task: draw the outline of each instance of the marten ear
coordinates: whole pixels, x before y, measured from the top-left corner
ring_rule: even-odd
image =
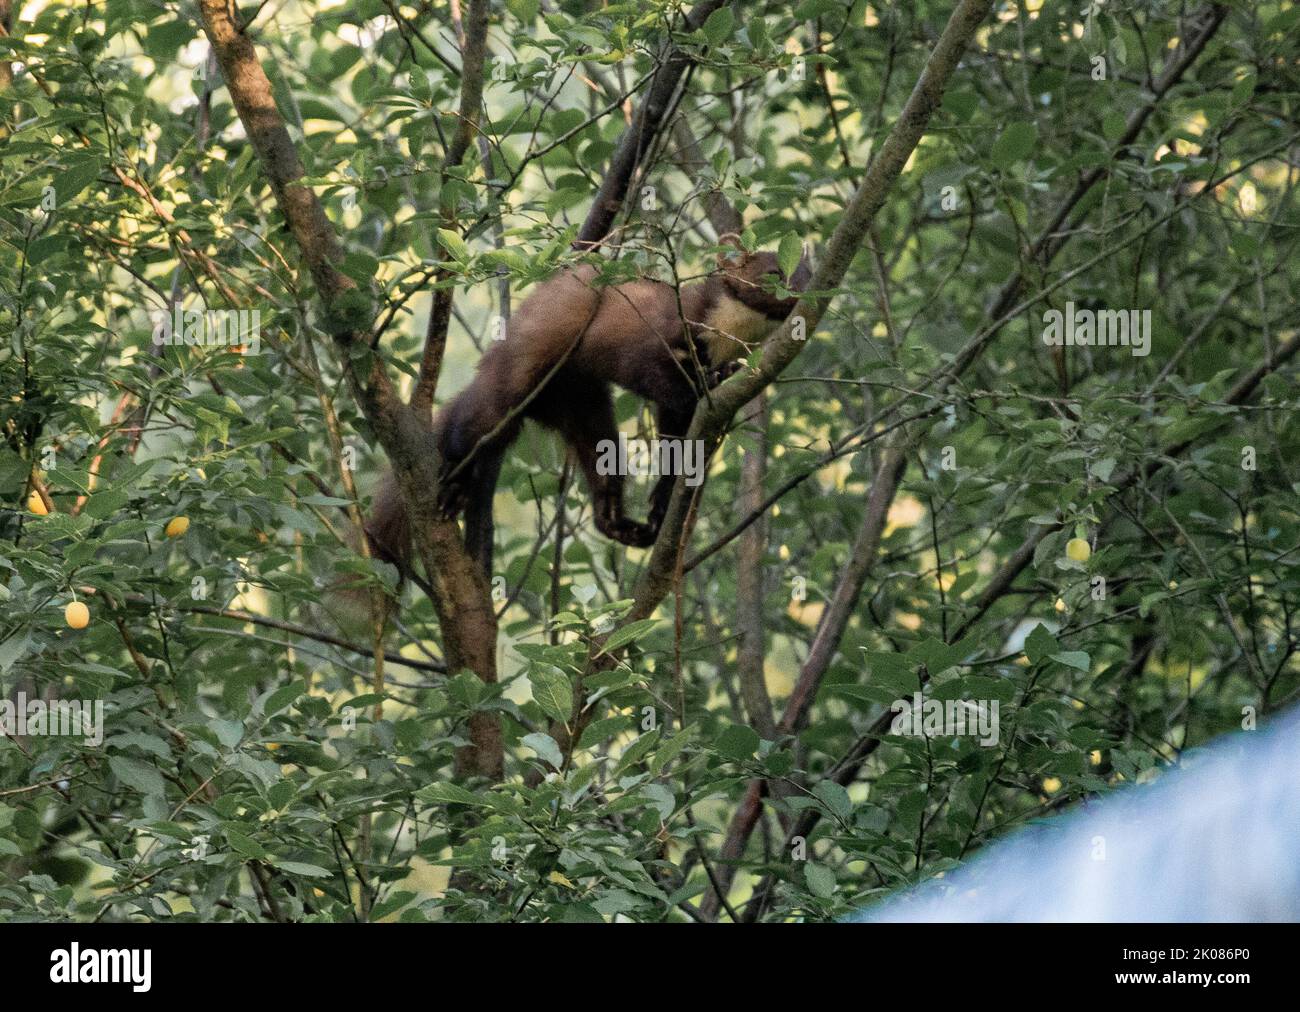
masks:
[[[728,232],[719,236],[718,245],[731,248],[720,250],[717,256],[717,261],[719,268],[735,267],[745,262],[750,255],[744,249],[739,235],[733,232]]]

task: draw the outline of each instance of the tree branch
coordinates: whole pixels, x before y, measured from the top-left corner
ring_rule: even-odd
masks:
[[[658,135],[684,74],[694,61],[693,55],[680,49],[670,40],[665,42],[658,55],[658,67],[648,90],[635,115],[631,126],[625,131],[587,216],[572,245],[578,250],[596,250],[604,241],[623,206],[632,178]],[[686,17],[683,31],[692,32],[700,28],[711,14],[723,6],[723,0],[703,0]]]
[[[496,618],[485,578],[465,549],[455,522],[436,515],[432,490],[437,490],[438,453],[431,436],[431,419],[420,417],[398,398],[379,357],[371,352],[367,330],[372,320],[368,299],[357,305],[357,283],[337,270],[342,247],[314,191],[296,183],[305,174],[252,43],[234,23],[224,0],[199,0],[201,15],[235,108],[266,172],[278,205],[300,249],[325,309],[325,326],[338,346],[340,363],[351,390],[391,462],[421,560],[430,578],[433,602],[443,636],[443,651],[449,673],[469,669],[487,684],[496,682]],[[469,744],[457,753],[457,772],[500,779],[503,768],[501,733],[497,717],[486,711],[470,715]]]
[[[455,201],[447,195],[448,173],[460,166],[477,131],[483,100],[489,6],[489,0],[469,0],[468,25],[462,25],[458,0],[453,0],[453,14],[462,53],[462,66],[458,126],[447,149],[440,178],[441,228],[451,230],[456,226]],[[432,403],[445,349],[455,292],[448,271],[440,270],[435,277],[440,286],[435,288],[418,378],[409,403],[419,415],[428,412]],[[440,259],[446,260],[446,251],[435,241],[434,245]]]

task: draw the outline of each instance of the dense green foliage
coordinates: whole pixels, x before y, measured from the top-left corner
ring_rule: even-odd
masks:
[[[0,48],[15,73],[0,95],[0,677],[6,695],[104,701],[103,743],[33,733],[0,738],[0,918],[685,920],[706,908],[723,838],[755,774],[772,784],[729,896],[733,913],[769,878],[761,919],[831,918],[942,870],[1009,829],[1093,792],[1148,778],[1186,750],[1280,708],[1300,693],[1293,616],[1300,599],[1300,433],[1294,365],[1271,360],[1295,338],[1300,8],[1289,2],[1235,4],[1175,84],[1159,95],[1151,87],[1197,22],[1192,4],[1147,0],[995,3],[825,318],[767,397],[764,550],[759,565],[765,686],[779,718],[827,606],[851,561],[885,435],[907,432],[905,471],[872,567],[798,734],[760,735],[740,674],[737,540],[694,562],[748,514],[741,449],[762,421],[748,408],[714,460],[676,588],[650,620],[619,626],[648,555],[597,535],[587,493],[552,436],[530,428],[509,456],[497,499],[500,686],[441,670],[440,626],[425,593],[405,582],[378,693],[366,619],[335,621],[331,588],[345,573],[393,588],[396,571],[358,556],[347,533],[351,464],[364,505],[385,462],[346,384],[309,278],[219,77],[193,4],[139,0],[87,4],[30,3]],[[458,293],[438,402],[460,389],[497,324],[504,281],[512,300],[561,262],[667,38],[697,58],[672,117],[699,141],[706,163],[683,163],[679,132],[660,133],[618,224],[611,275],[690,279],[716,254],[704,197],[719,192],[744,216],[751,248],[822,247],[920,74],[952,2],[733,4],[684,34],[675,3],[493,2],[482,131],[460,167],[439,171],[456,119],[460,57],[447,3],[253,4],[242,12],[309,176],[347,250],[343,271],[377,296],[378,355],[408,386],[419,363],[435,265]],[[829,776],[895,699],[910,698],[929,677],[937,698],[999,702],[1000,738],[887,736],[846,789]],[[1045,310],[1151,310],[1151,350],[1045,345]],[[171,307],[259,310],[260,347],[156,346],[154,314]],[[499,715],[507,749],[503,783],[457,778],[452,760],[473,711]],[[547,725],[569,719],[575,690],[592,704],[576,749],[562,750]],[[1090,177],[1047,262],[1033,247],[1078,185]],[[954,354],[982,334],[990,338],[955,383],[932,383]],[[1037,536],[1029,563],[1004,590],[981,598],[1018,548]],[[617,402],[625,432],[650,434],[651,415],[628,394]],[[990,309],[1018,272],[1024,306],[1003,326]],[[85,601],[89,627],[69,629],[64,606]],[[602,648],[621,663],[576,682]],[[1129,117],[1150,106],[1134,141],[1121,146]],[[633,515],[644,515],[645,483],[629,484]],[[1264,365],[1259,385],[1236,397],[1233,385]],[[1074,537],[1091,547],[1082,562],[1065,554]]]

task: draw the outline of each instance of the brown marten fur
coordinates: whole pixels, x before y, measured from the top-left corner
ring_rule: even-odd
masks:
[[[435,418],[434,429],[443,461],[440,505],[449,516],[464,511],[466,547],[490,575],[493,534],[492,500],[504,455],[527,417],[561,434],[573,452],[592,495],[596,528],[611,539],[630,546],[648,546],[654,542],[672,492],[673,476],[662,476],[652,492],[648,522],[635,521],[624,514],[621,476],[597,473],[598,444],[617,440],[611,382],[655,403],[659,439],[684,438],[701,392],[731,374],[738,360],[770,334],[793,309],[799,298],[779,296],[779,286],[802,293],[811,277],[806,260],[786,279],[773,253],[743,251],[732,235],[722,240],[733,248],[718,255],[718,269],[702,281],[677,288],[654,280],[638,280],[602,288],[592,285],[597,272],[590,264],[567,269],[535,288],[512,315],[505,338],[484,352],[474,378]],[[410,531],[400,499],[390,475],[377,494],[367,531],[377,554],[401,565],[409,556]]]

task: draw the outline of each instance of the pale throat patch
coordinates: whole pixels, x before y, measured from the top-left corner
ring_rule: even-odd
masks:
[[[729,295],[724,295],[709,313],[704,323],[704,339],[711,363],[715,366],[744,356],[755,345],[762,342],[777,326],[777,322]]]

